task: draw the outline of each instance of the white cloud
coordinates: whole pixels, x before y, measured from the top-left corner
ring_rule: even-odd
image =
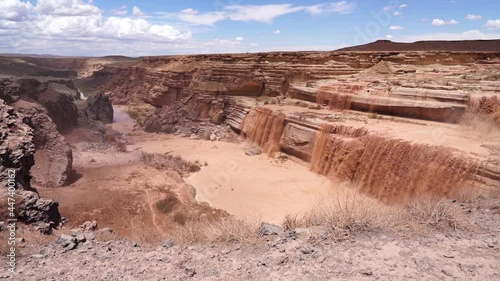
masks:
[[[465,19],[470,20],[478,20],[482,19],[482,16],[480,15],[468,14],[465,18]]]
[[[114,9],[113,9],[109,12],[114,15],[118,15],[123,16],[127,14],[127,7],[126,5],[122,5],[120,8]]]
[[[193,9],[189,8],[177,13],[169,13],[165,14],[166,17],[173,18],[195,25],[212,25],[219,21],[226,19],[226,14],[223,12],[210,12],[202,13]]]
[[[87,1],[79,0],[38,0],[36,7],[37,12],[41,15],[60,16],[90,16],[99,14],[101,12],[99,8],[93,5],[91,0]]]
[[[479,30],[470,30],[465,32],[457,33],[439,33],[416,35],[408,36],[401,38],[401,41],[408,42],[420,41],[425,40],[477,40],[500,39],[500,33],[484,33]]]
[[[432,25],[437,26],[450,25],[454,24],[458,24],[459,22],[453,19],[448,21],[447,22],[441,19],[437,18],[438,19],[433,19],[432,21]]]
[[[500,19],[496,19],[498,20],[488,20],[485,26],[487,29],[492,30],[500,29]]]
[[[390,26],[389,29],[392,30],[403,30],[404,28],[404,27],[396,25],[397,26]]]
[[[407,8],[409,6],[406,4],[402,4],[398,7],[401,9]]]
[[[348,14],[353,12],[356,7],[355,3],[351,3],[346,1],[342,1],[338,2],[328,3],[319,4],[307,7],[306,10],[310,13],[314,15],[316,15],[325,13],[329,13]]]
[[[135,6],[134,6],[132,10],[132,14],[137,17],[145,17],[148,15],[142,11],[139,7]]]
[[[397,11],[392,14],[395,16],[402,16],[403,14],[403,12],[399,11]]]
[[[251,43],[250,46],[255,47],[259,46],[259,45],[255,43]]]
[[[0,52],[49,53],[65,55],[85,55],[120,52],[124,54],[132,54],[139,53],[146,54],[153,51],[145,47],[161,49],[170,48],[174,49],[200,46],[199,42],[193,41],[191,31],[182,31],[165,24],[154,24],[144,19],[134,19],[123,17],[104,17],[101,10],[92,4],[92,1],[79,1],[39,0],[36,6],[12,0],[5,0],[0,3],[3,7],[1,16],[9,19],[0,19]],[[19,12],[14,16],[13,10]]]
[[[237,36],[235,40],[238,41],[244,41],[244,38],[240,36],[238,38]]]
[[[174,19],[194,25],[213,25],[218,22],[224,20],[229,20],[247,22],[253,21],[267,23],[272,23],[275,18],[289,14],[305,11],[313,15],[332,13],[343,14],[351,13],[355,8],[355,4],[345,1],[325,3],[309,6],[297,6],[290,4],[249,5],[233,5],[223,6],[222,11],[210,12],[202,12],[189,8],[176,13],[156,13],[170,19]]]
[[[387,36],[386,34],[386,39],[390,39],[389,40],[394,38],[392,35],[388,34]]]
[[[432,25],[437,26],[441,26],[446,24],[446,22],[444,20],[440,19],[433,19],[432,24]]]
[[[11,21],[21,21],[26,20],[28,16],[33,9],[33,7],[30,2],[24,2],[16,0],[2,0],[0,3],[0,19]]]
[[[228,17],[232,20],[237,21],[244,21],[242,22],[254,21],[268,23],[272,23],[274,18],[288,14],[298,12],[304,9],[301,7],[295,7],[290,4],[279,4],[275,5],[263,5],[259,6],[249,5],[231,5],[224,8],[228,13]]]
[[[275,34],[279,34],[282,32],[278,29],[273,32]]]

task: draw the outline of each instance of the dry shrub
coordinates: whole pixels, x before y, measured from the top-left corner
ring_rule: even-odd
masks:
[[[364,232],[372,232],[387,228],[396,221],[393,216],[392,210],[373,199],[361,194],[355,192],[353,193],[347,193],[339,195],[334,202],[321,202],[313,209],[303,215],[286,216],[283,226],[288,230],[300,227],[306,227],[321,226],[326,227],[331,237],[336,240],[343,240]]]
[[[333,202],[321,202],[313,209],[302,215],[288,215],[283,222],[283,228],[290,230],[298,228],[319,226],[327,229],[330,237],[336,240],[344,240],[363,233],[370,233],[384,231],[399,235],[413,234],[417,230],[422,230],[421,233],[426,233],[431,230],[440,231],[470,230],[470,224],[456,204],[449,200],[430,198],[413,199],[410,203],[394,205],[387,205],[358,192],[340,194]]]
[[[258,233],[259,224],[255,224],[251,223],[231,217],[224,216],[213,219],[208,219],[188,220],[175,228],[169,234],[170,238],[174,240],[177,243],[185,244],[219,242],[236,242],[258,244],[262,239]]]
[[[436,230],[465,230],[469,229],[469,224],[458,207],[449,200],[429,197],[412,200],[407,205],[405,209],[406,213],[406,218],[410,223],[414,223],[426,226],[428,228]]]
[[[132,106],[129,106],[128,109],[128,113],[129,117],[135,120],[138,124],[142,124],[144,117],[144,113],[140,108]]]
[[[127,145],[120,140],[122,134],[117,131],[110,128],[107,128],[104,134],[104,141],[114,146],[118,152],[127,152]]]
[[[155,168],[159,170],[173,170],[181,175],[185,175],[196,172],[200,171],[202,164],[198,161],[193,162],[184,160],[179,156],[173,156],[167,153],[163,154],[151,153],[143,153],[142,157],[145,164]]]
[[[181,203],[177,197],[173,192],[169,191],[168,191],[164,198],[156,203],[156,208],[162,212],[167,214],[170,213]]]

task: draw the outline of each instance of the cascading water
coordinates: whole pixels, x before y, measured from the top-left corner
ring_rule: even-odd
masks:
[[[466,183],[472,180],[478,168],[478,162],[454,154],[450,149],[433,145],[415,144],[407,141],[367,135],[366,132],[342,129],[336,126],[324,124],[317,135],[311,163],[311,170],[325,176],[346,180],[350,180],[359,186],[360,190],[369,193],[385,202],[390,202],[409,199],[414,196],[424,194],[432,194],[443,196],[462,187]]]
[[[276,113],[271,110],[266,108],[259,107],[251,110],[242,123],[241,132],[246,138],[260,146],[263,150],[265,152],[270,155],[280,151],[280,141],[284,128],[284,124],[285,114],[281,113]]]

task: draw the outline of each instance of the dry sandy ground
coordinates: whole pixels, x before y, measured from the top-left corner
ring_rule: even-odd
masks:
[[[306,211],[312,208],[318,200],[332,197],[335,193],[335,186],[331,181],[324,177],[319,176],[308,170],[306,166],[289,160],[271,159],[266,155],[250,156],[245,155],[244,148],[249,145],[244,143],[239,144],[194,140],[173,136],[166,140],[143,142],[134,145],[149,153],[158,153],[171,152],[191,161],[197,160],[208,165],[199,172],[192,175],[185,180],[197,190],[197,201],[207,202],[214,207],[225,210],[239,218],[253,220],[260,220],[280,224],[286,215]]]
[[[281,224],[286,215],[299,213],[309,210],[321,199],[333,197],[336,191],[341,185],[309,171],[306,165],[284,158],[271,159],[265,155],[247,156],[243,149],[249,145],[243,142],[239,144],[214,141],[192,140],[178,136],[146,133],[133,129],[133,120],[127,115],[125,107],[115,107],[115,123],[110,127],[123,134],[124,140],[128,142],[128,152],[119,152],[112,148],[104,148],[89,146],[84,143],[76,144],[74,154],[74,167],[80,175],[80,179],[68,187],[60,189],[39,189],[42,196],[59,201],[61,212],[69,221],[65,228],[74,228],[86,221],[97,220],[100,226],[113,228],[119,236],[141,242],[156,243],[163,240],[172,223],[168,216],[158,211],[153,205],[165,196],[165,191],[174,191],[186,205],[194,204],[193,186],[196,190],[196,199],[200,202],[206,202],[215,208],[225,210],[239,218],[255,221],[264,221]],[[197,160],[208,165],[184,180],[171,173],[154,169],[143,164],[140,151],[151,153],[169,153],[182,156],[186,160],[193,161]]]

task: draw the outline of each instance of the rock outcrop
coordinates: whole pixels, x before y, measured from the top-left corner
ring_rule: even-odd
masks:
[[[15,183],[16,195],[18,199],[16,206],[17,218],[21,221],[30,224],[46,224],[50,227],[58,226],[61,218],[58,209],[58,203],[52,200],[44,199],[40,198],[39,194],[31,186],[31,181],[30,170],[34,164],[35,146],[33,142],[34,136],[31,126],[33,125],[31,118],[15,111],[12,107],[6,105],[3,100],[0,100],[0,142],[0,182],[6,183],[9,176],[9,170],[15,172]],[[6,188],[0,188],[0,200],[5,203],[8,195]],[[2,221],[7,218],[6,204],[4,204],[0,212]]]
[[[33,179],[36,183],[46,187],[59,187],[64,186],[69,183],[70,178],[73,173],[72,165],[73,161],[72,152],[71,148],[63,136],[59,133],[55,124],[49,116],[47,112],[42,106],[21,100],[13,104],[17,110],[30,118],[34,131],[33,143],[35,144],[35,164],[31,171]]]
[[[86,109],[87,115],[90,119],[102,122],[106,124],[113,122],[113,108],[111,103],[108,97],[102,92],[98,92],[97,94],[90,96],[87,100],[88,105]]]

